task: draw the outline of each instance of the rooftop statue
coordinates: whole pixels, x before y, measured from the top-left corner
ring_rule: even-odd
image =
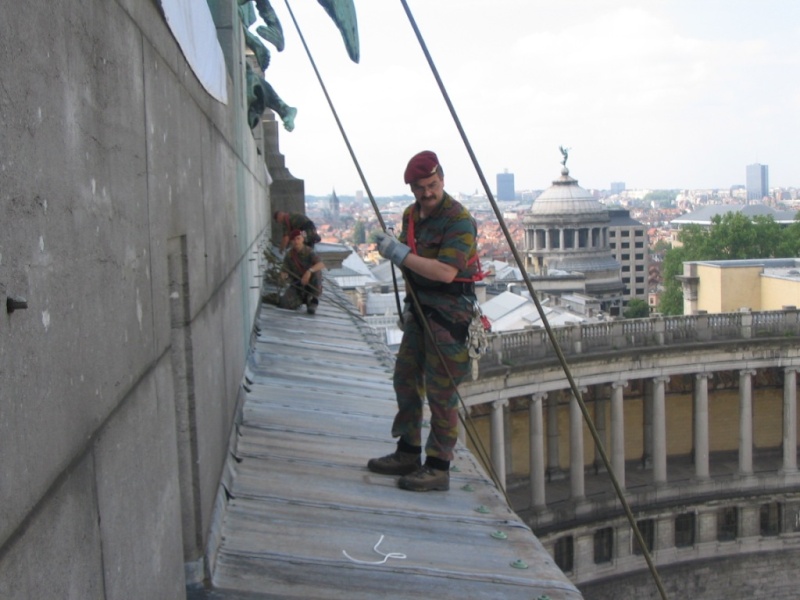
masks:
[[[257,73],[248,63],[246,67],[248,98],[248,123],[252,129],[258,124],[264,111],[268,108],[276,112],[280,117],[287,131],[293,131],[297,109],[285,103],[270,84],[262,76],[270,64],[270,53],[263,41],[270,42],[278,52],[283,51],[285,43],[281,24],[269,0],[238,0],[240,18],[243,24],[246,45],[254,54],[262,74]],[[349,57],[357,63],[360,57],[360,51],[355,8],[352,0],[317,0],[335,23],[341,34]],[[249,28],[257,22],[256,9],[265,25],[259,25],[254,34]]]
[[[561,153],[563,157],[561,164],[565,167],[566,167],[566,163],[568,159],[568,153],[570,149],[571,148],[566,148],[562,146],[559,147]]]

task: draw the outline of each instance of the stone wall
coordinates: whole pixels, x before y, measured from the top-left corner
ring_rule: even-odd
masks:
[[[769,598],[773,600],[796,600],[800,586],[800,574],[796,568],[800,555],[799,550],[738,556],[715,560],[699,561],[678,565],[658,567],[659,572],[667,597],[678,599],[701,598],[705,600],[728,600],[732,598]],[[661,597],[650,573],[646,571],[627,576],[617,577],[610,581],[579,586],[586,600],[617,600],[621,598],[635,598],[639,600],[657,599]]]
[[[217,102],[201,87],[167,27],[158,2],[137,0],[64,0],[60,2],[5,2],[0,7],[0,300],[24,298],[28,306],[0,316],[0,595],[8,600],[35,598],[183,598],[186,580],[203,577],[202,558],[212,524],[217,491],[232,428],[258,296],[259,242],[269,235],[271,211],[263,157],[246,122],[241,28],[233,0],[210,1],[229,75],[227,105]]]

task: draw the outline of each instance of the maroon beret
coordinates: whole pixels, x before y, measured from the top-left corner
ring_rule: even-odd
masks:
[[[303,236],[303,231],[302,231],[298,229],[293,229],[289,234],[289,239],[290,241],[294,239],[299,236]]]
[[[420,179],[429,177],[437,173],[440,167],[438,158],[434,152],[430,151],[422,151],[411,158],[406,168],[404,175],[404,180],[406,184],[411,184]]]

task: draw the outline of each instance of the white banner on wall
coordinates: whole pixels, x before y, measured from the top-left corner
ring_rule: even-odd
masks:
[[[204,88],[219,102],[227,105],[227,72],[223,54],[217,36],[216,27],[206,0],[160,0],[168,25],[193,71]]]

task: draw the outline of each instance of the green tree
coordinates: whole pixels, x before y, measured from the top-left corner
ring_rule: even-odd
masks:
[[[800,257],[800,211],[795,216],[794,223],[782,229],[783,236],[779,245],[777,256],[790,257]]]
[[[675,278],[683,274],[683,262],[686,258],[687,252],[686,248],[682,246],[673,248],[667,251],[662,266],[662,277],[664,289],[659,302],[659,312],[668,315],[678,315],[683,314],[683,296],[680,282]]]
[[[623,312],[623,316],[628,319],[639,318],[644,318],[649,316],[649,306],[644,300],[637,298],[633,298],[628,303],[627,307]]]
[[[661,253],[669,250],[672,246],[669,242],[663,239],[659,239],[652,248],[655,253]]]
[[[752,219],[738,212],[733,212],[720,216],[715,216],[708,230],[696,224],[691,224],[681,229],[677,239],[683,245],[666,251],[662,271],[664,289],[659,306],[660,313],[671,315],[683,314],[683,297],[681,284],[677,277],[683,274],[683,262],[707,260],[738,260],[760,258],[794,257],[800,255],[800,219],[788,227],[782,227],[770,216],[758,216]]]
[[[352,236],[352,241],[354,245],[363,244],[366,242],[365,223],[361,220],[357,220],[354,224]]]

